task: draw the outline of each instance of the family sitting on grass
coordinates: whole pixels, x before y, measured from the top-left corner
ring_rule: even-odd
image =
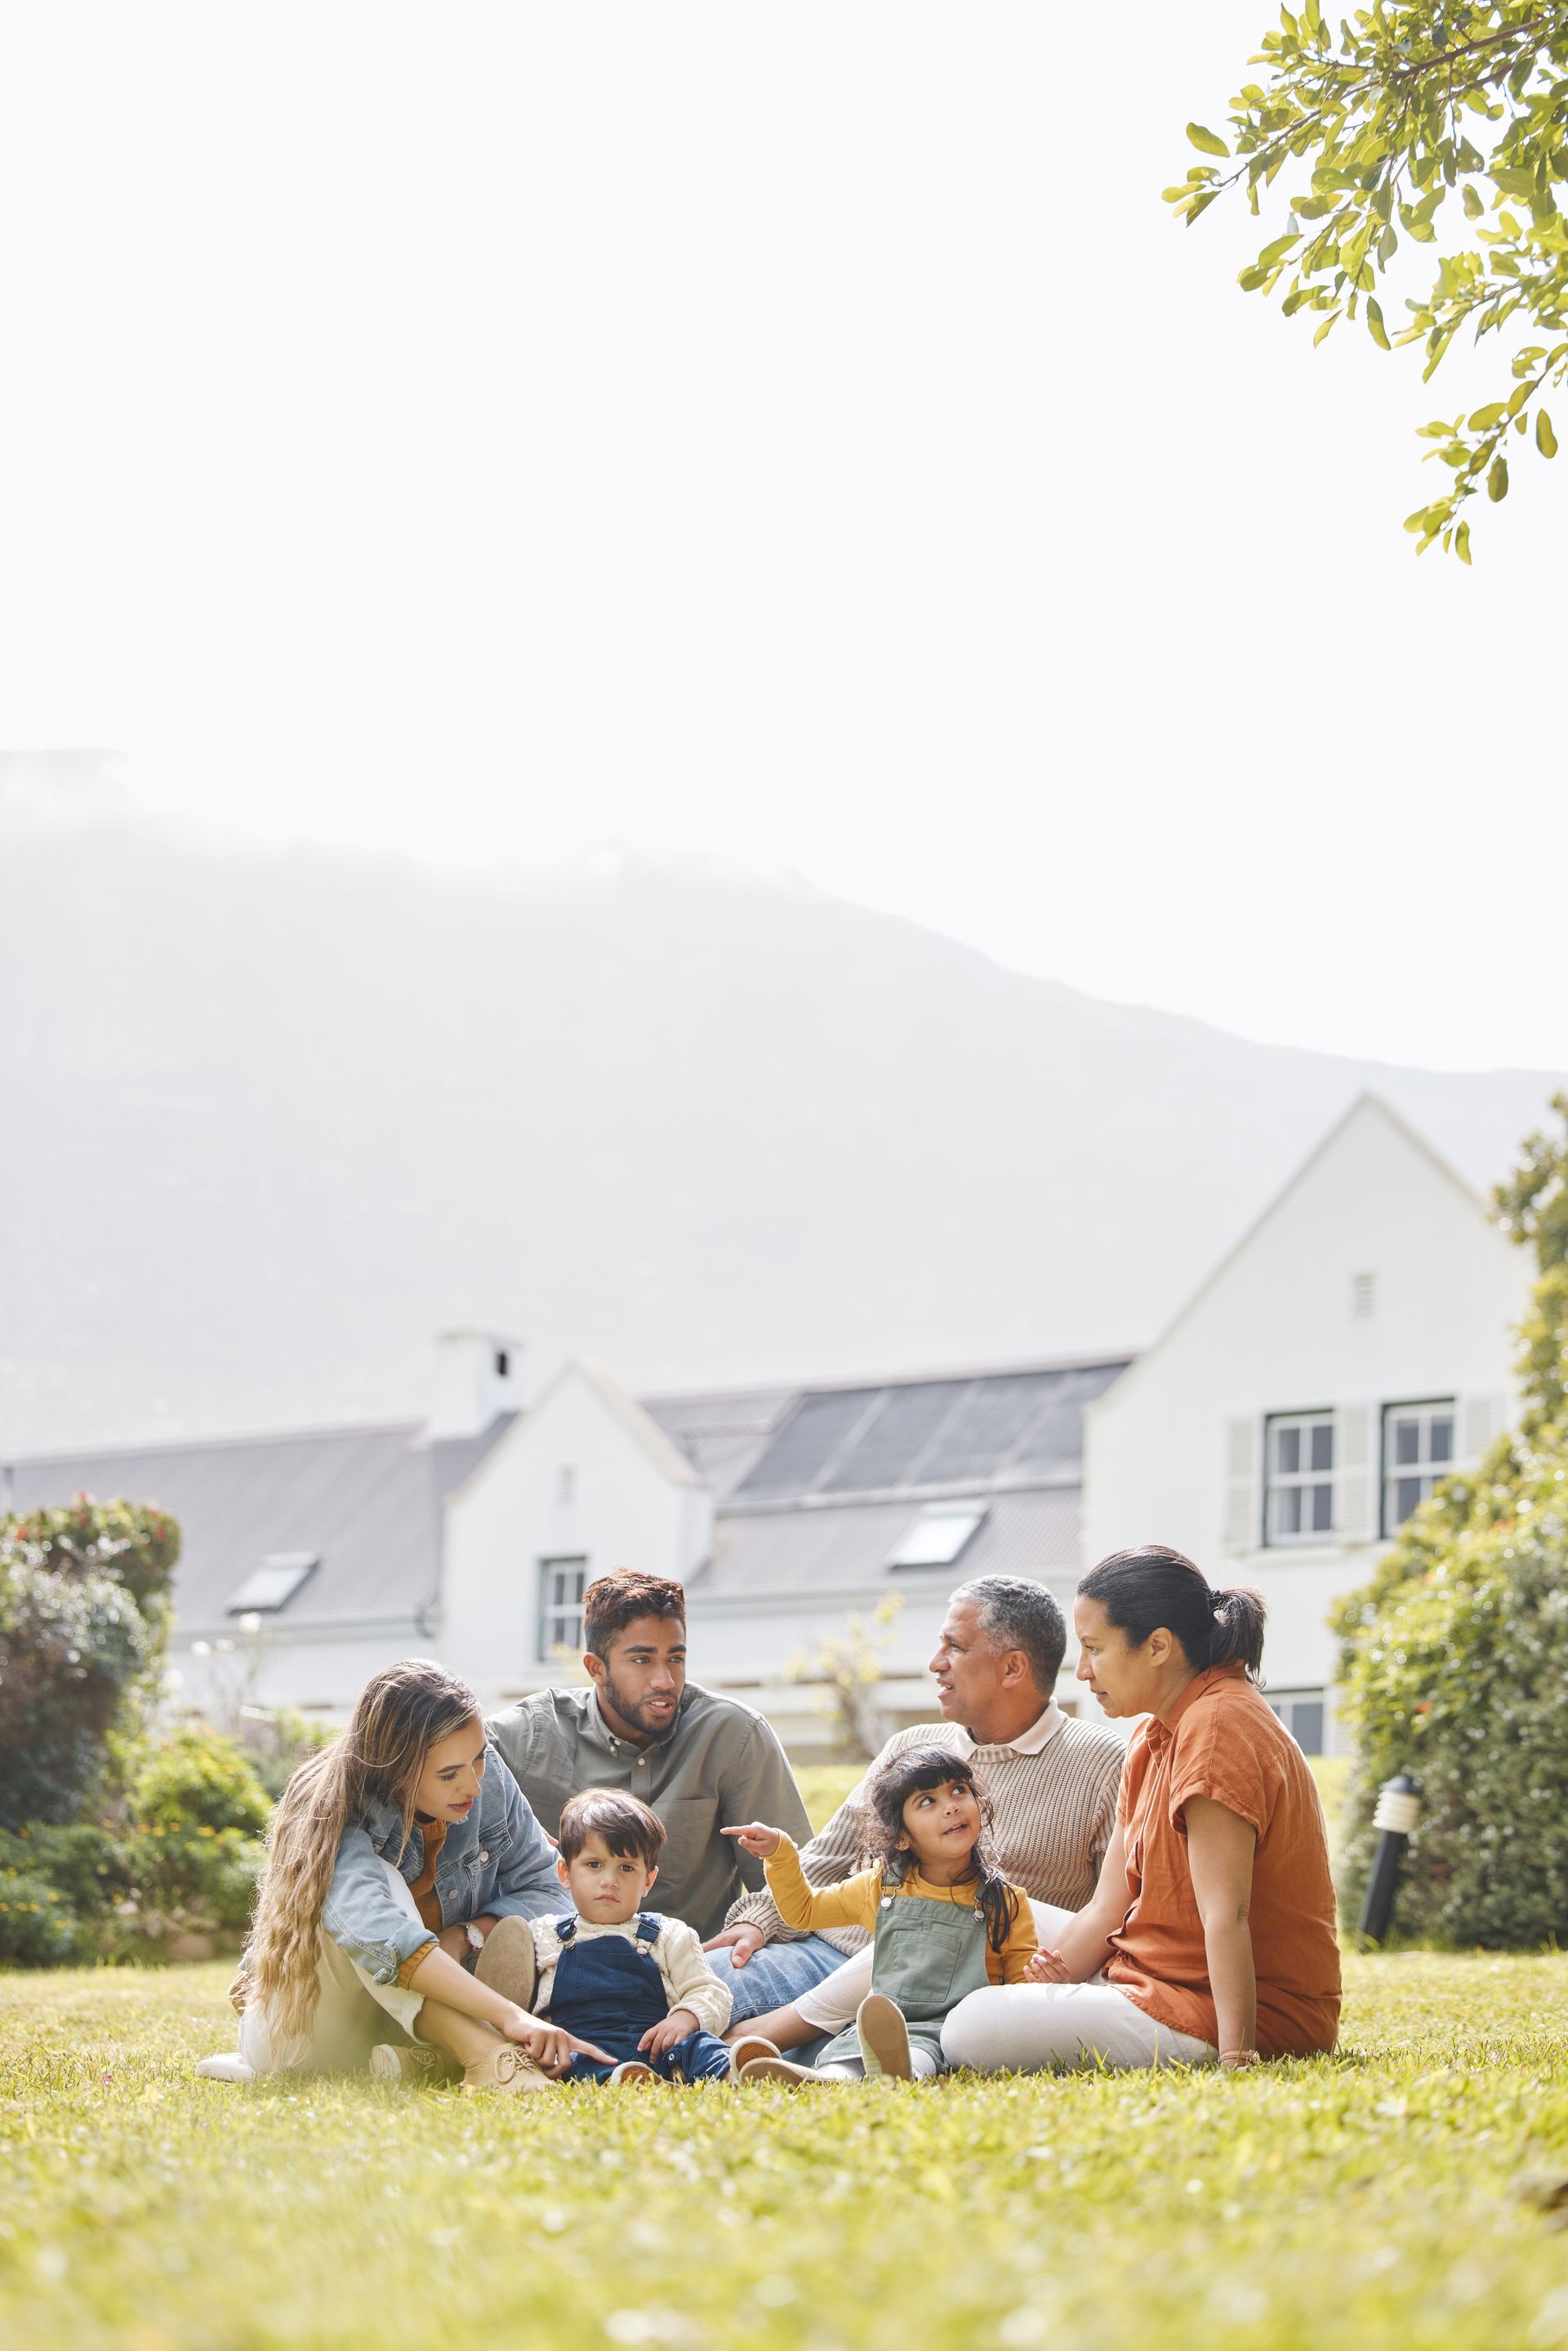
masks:
[[[1253,1592],[1216,1592],[1181,1553],[1151,1545],[1107,1558],[1078,1585],[1078,1674],[1108,1718],[1142,1718],[1128,1745],[1055,1704],[1067,1630],[1050,1593],[1028,1581],[983,1576],[953,1594],[931,1664],[942,1720],[890,1739],[861,1784],[815,1838],[780,1747],[761,1716],[685,1680],[685,1594],[678,1583],[630,1572],[598,1579],[585,1596],[588,1688],[543,1690],[486,1725],[472,1692],[434,1663],[404,1660],[371,1678],[344,1734],[299,1767],[277,1807],[256,1916],[237,1985],[239,2053],[204,2061],[199,2072],[226,2081],[282,2070],[368,2069],[382,2080],[461,2079],[465,2088],[516,2095],[571,2080],[829,2083],[1084,2066],[1242,2065],[1333,2047],[1340,2003],[1339,1959],[1323,1817],[1309,1767],[1260,1691],[1264,1609]]]

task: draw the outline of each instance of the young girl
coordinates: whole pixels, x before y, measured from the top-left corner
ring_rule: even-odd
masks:
[[[515,2092],[546,2086],[588,2045],[537,2020],[520,2004],[534,1979],[530,1919],[559,1907],[554,1854],[501,1758],[487,1750],[479,1705],[466,1687],[431,1661],[405,1660],[378,1672],[362,1691],[347,1730],[295,1771],[274,1814],[267,1867],[234,1999],[240,2011],[239,2055],[205,2060],[197,2070],[211,2078],[241,2080],[270,2071],[363,2068],[392,2080],[461,2067],[465,2088]]]
[[[801,2081],[865,2077],[930,2078],[945,2069],[940,2030],[949,2010],[974,1990],[1022,1980],[1038,1944],[1029,1898],[999,1875],[988,1846],[989,1806],[969,1762],[949,1750],[925,1747],[897,1755],[873,1778],[867,1792],[866,1849],[871,1866],[836,1887],[814,1893],[789,1837],[762,1823],[726,1831],[765,1862],[769,1892],[788,1927],[801,1931],[855,1926],[873,1931],[873,1992],[861,2003],[855,2025],[831,2041],[811,2070],[778,2058],[758,2057],[744,2067],[741,2079]]]

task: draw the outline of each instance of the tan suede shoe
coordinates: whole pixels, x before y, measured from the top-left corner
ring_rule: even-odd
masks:
[[[415,2085],[429,2085],[456,2079],[462,2070],[455,2059],[434,2047],[406,2044],[379,2044],[371,2051],[370,2073],[378,2081]]]
[[[537,1960],[530,1922],[525,1918],[510,1916],[500,1918],[490,1932],[475,1963],[474,1979],[530,2014],[537,1987]]]
[[[729,2044],[729,2080],[737,2080],[747,2064],[760,2059],[779,2059],[781,2053],[776,2044],[758,2034],[744,2034]]]
[[[914,2078],[905,2020],[898,2005],[886,1996],[873,1992],[861,2002],[856,2018],[858,2042],[867,2080],[883,2078],[906,2081]]]
[[[510,2095],[550,2088],[556,2085],[521,2049],[504,2040],[482,2062],[466,2067],[462,2080],[465,2095],[483,2091]]]

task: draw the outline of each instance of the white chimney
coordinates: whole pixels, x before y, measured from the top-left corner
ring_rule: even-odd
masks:
[[[432,1440],[478,1436],[489,1428],[497,1417],[521,1408],[521,1345],[502,1334],[465,1330],[441,1333],[436,1340],[434,1402],[427,1434]]]

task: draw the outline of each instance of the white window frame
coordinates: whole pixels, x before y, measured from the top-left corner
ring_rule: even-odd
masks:
[[[918,1514],[904,1531],[887,1561],[891,1569],[951,1567],[969,1546],[989,1514],[985,1503],[932,1505]]]
[[[1328,1694],[1326,1690],[1319,1688],[1265,1692],[1268,1704],[1289,1732],[1301,1744],[1297,1709],[1316,1709],[1318,1742],[1314,1748],[1302,1748],[1303,1753],[1321,1755],[1326,1753],[1329,1722]]]
[[[538,1654],[540,1664],[556,1664],[562,1650],[578,1656],[582,1653],[583,1599],[588,1581],[588,1559],[580,1553],[538,1559]]]
[[[1416,1482],[1422,1488],[1416,1505],[1428,1498],[1436,1483],[1454,1471],[1459,1461],[1459,1407],[1457,1396],[1385,1404],[1382,1416],[1381,1534],[1385,1541],[1395,1537],[1412,1513],[1398,1510],[1394,1491],[1401,1483]],[[1394,1459],[1395,1432],[1399,1421],[1418,1422],[1418,1458],[1415,1463],[1399,1464]],[[1449,1430],[1449,1450],[1442,1460],[1433,1460],[1431,1450],[1433,1423],[1447,1419]]]
[[[1281,1549],[1328,1545],[1335,1540],[1336,1416],[1332,1407],[1269,1415],[1265,1431],[1265,1489],[1264,1539],[1266,1547]],[[1282,1523],[1289,1514],[1284,1498],[1299,1493],[1303,1498],[1319,1489],[1327,1489],[1327,1523],[1291,1529]],[[1278,1467],[1282,1437],[1290,1431],[1299,1432],[1309,1466],[1290,1472]],[[1329,1463],[1326,1468],[1311,1467],[1313,1435],[1322,1428],[1328,1431]]]

